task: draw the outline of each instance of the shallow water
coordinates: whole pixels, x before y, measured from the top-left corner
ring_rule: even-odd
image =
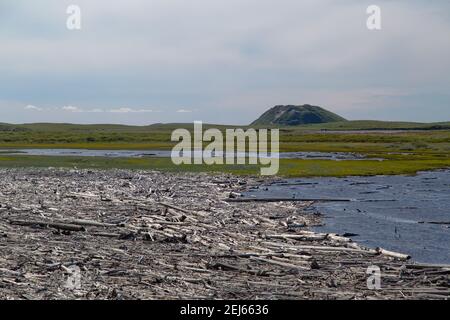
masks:
[[[437,171],[420,173],[416,176],[390,176],[331,178],[291,179],[269,186],[260,187],[247,193],[246,196],[259,197],[338,198],[352,199],[352,202],[322,202],[315,204],[311,211],[318,211],[324,215],[324,226],[315,228],[321,232],[332,232],[341,234],[350,233],[358,235],[352,238],[359,243],[368,247],[382,247],[389,250],[410,254],[415,261],[431,263],[450,263],[450,170]],[[449,224],[430,224],[429,222],[444,222]]]
[[[41,156],[76,156],[99,157],[107,157],[116,158],[120,157],[131,158],[156,157],[162,157],[166,158],[171,156],[171,150],[99,150],[77,149],[6,149],[0,151],[3,154],[17,154]],[[342,160],[374,160],[355,153],[333,152],[284,152],[278,154],[280,158],[291,159],[316,159],[333,160],[337,161]],[[238,156],[257,157],[257,153],[237,153]],[[194,157],[199,157],[203,153],[200,151],[193,152]],[[275,157],[277,154],[262,156],[262,158]],[[220,153],[218,152],[214,155],[227,155],[227,153]],[[383,159],[375,159],[380,161]]]

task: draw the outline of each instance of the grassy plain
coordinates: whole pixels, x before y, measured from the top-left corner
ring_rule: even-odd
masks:
[[[169,158],[113,158],[91,157],[68,157],[46,156],[24,156],[18,155],[10,156],[0,155],[0,167],[55,167],[105,169],[115,168],[132,169],[149,169],[175,172],[179,171],[200,172],[228,172],[240,175],[259,175],[259,166],[253,165],[216,165],[212,166],[200,165],[174,165]],[[419,171],[450,167],[450,157],[439,160],[398,160],[376,161],[369,160],[361,161],[304,160],[292,159],[281,159],[279,175],[287,177],[298,177],[331,176],[339,177],[355,175],[406,174],[413,174]]]
[[[368,121],[350,121],[343,123],[335,123],[324,125],[311,125],[280,129],[280,151],[354,152],[364,154],[372,158],[384,158],[385,161],[368,160],[358,161],[307,160],[291,159],[281,159],[279,175],[292,177],[313,176],[336,176],[390,174],[410,174],[423,170],[450,167],[450,129],[444,129],[449,123],[433,124],[387,123]],[[33,148],[119,149],[132,150],[171,149],[175,143],[170,141],[170,136],[173,129],[183,127],[192,130],[192,125],[174,124],[146,126],[142,127],[111,125],[32,124],[28,125],[12,125],[0,124],[0,149]],[[29,156],[20,154],[8,155],[0,150],[0,167],[50,167],[105,168],[126,168],[183,171],[232,172],[238,174],[258,174],[259,167],[250,165],[218,166],[188,165],[174,166],[169,158],[148,158],[136,159],[114,158]],[[225,126],[204,125],[204,129],[211,127],[226,128]],[[365,131],[353,131],[358,128]]]

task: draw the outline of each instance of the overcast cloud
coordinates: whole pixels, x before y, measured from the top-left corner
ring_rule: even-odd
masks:
[[[195,120],[216,123],[247,124],[272,105],[309,103],[323,106],[350,119],[366,119],[429,121],[450,121],[450,1],[439,1],[289,0],[58,0],[2,0],[0,4],[0,121],[17,123],[48,121],[55,122],[148,124],[158,122],[189,122]],[[366,7],[375,3],[382,8],[382,31],[369,31],[366,27]],[[66,30],[66,8],[71,4],[79,5],[82,11],[82,31]]]

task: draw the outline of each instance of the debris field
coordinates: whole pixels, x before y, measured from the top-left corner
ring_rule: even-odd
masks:
[[[449,284],[450,266],[415,264],[405,255],[381,249],[365,248],[340,235],[314,233],[310,227],[321,223],[320,214],[305,210],[313,201],[241,201],[240,192],[268,181],[254,177],[124,170],[0,169],[0,299],[448,299],[450,295]],[[366,272],[380,267],[380,288],[373,288],[373,274]]]

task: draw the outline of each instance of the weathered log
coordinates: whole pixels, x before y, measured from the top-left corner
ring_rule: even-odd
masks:
[[[404,265],[408,268],[415,269],[423,269],[427,268],[436,269],[450,270],[450,264],[429,264],[419,263],[416,263],[412,264],[408,264]]]
[[[354,201],[353,199],[331,198],[233,198],[228,198],[230,199],[226,199],[223,201],[230,202],[349,202]]]
[[[270,239],[287,239],[303,241],[318,241],[327,239],[327,234],[281,234],[279,235],[266,235],[265,238]]]
[[[283,243],[263,242],[264,244],[275,245],[280,248],[287,247],[291,248],[294,250],[305,250],[328,251],[333,251],[350,252],[375,255],[380,253],[375,250],[358,248],[354,248],[338,246],[332,247],[334,246],[315,245],[317,246],[309,245],[287,245]]]
[[[11,225],[29,226],[33,226],[37,225],[43,227],[48,227],[57,229],[61,230],[74,231],[83,231],[87,230],[83,227],[78,225],[71,224],[57,223],[45,221],[34,221],[14,220],[10,220]]]
[[[411,258],[412,257],[408,255],[391,251],[378,247],[375,249],[377,253],[387,256],[402,260],[407,260]]]
[[[91,226],[102,227],[119,227],[119,225],[117,224],[104,223],[91,220],[77,219],[71,219],[69,220],[57,220],[58,223],[68,224],[77,225]]]

